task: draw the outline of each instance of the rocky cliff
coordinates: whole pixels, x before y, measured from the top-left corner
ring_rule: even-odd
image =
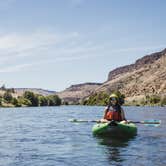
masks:
[[[166,49],[163,50],[163,51],[151,54],[152,55],[147,55],[142,58],[139,59],[133,64],[128,65],[117,68],[109,73],[108,78],[107,82],[108,81],[113,80],[115,78],[120,75],[124,73],[131,72],[135,70],[138,70],[143,67],[149,64],[153,64],[155,61],[159,59],[163,56],[165,56],[166,52]]]
[[[133,64],[126,66],[118,68],[110,72],[108,76],[108,80],[96,90],[96,92],[105,91],[109,93],[113,90],[118,90],[125,94],[128,98],[132,98],[141,96],[158,94],[159,95],[165,95],[166,93],[166,49],[163,50],[163,51],[151,54],[139,59]]]
[[[73,85],[63,91],[59,92],[50,91],[39,89],[29,89],[25,88],[15,89],[16,92],[15,95],[19,95],[23,94],[24,91],[32,91],[36,93],[44,95],[57,94],[64,102],[68,102],[70,104],[75,104],[79,103],[82,99],[84,99],[88,97],[92,94],[101,92],[103,91],[108,93],[108,94],[115,90],[119,90],[121,92],[130,100],[134,100],[138,98],[138,99],[145,96],[157,94],[158,95],[166,95],[166,49],[163,50],[163,51],[144,56],[144,57],[139,59],[133,64],[125,66],[120,67],[110,72],[109,72],[107,81],[101,84],[102,83],[86,83]]]
[[[133,64],[125,66],[120,67],[112,71],[108,74],[108,78],[107,81],[102,84],[94,83],[89,83],[73,85],[65,90],[56,94],[60,95],[58,96],[69,103],[74,104],[79,103],[82,99],[86,98],[92,94],[101,92],[103,91],[108,93],[108,94],[115,90],[118,90],[124,94],[129,100],[131,99],[133,100],[138,99],[147,95],[152,95],[156,94],[161,95],[165,95],[166,93],[166,49],[163,50],[163,51],[144,56],[144,57],[139,59]]]
[[[70,104],[76,104],[80,102],[80,100],[84,99],[85,98],[91,94],[91,93],[95,91],[95,89],[101,86],[103,84],[99,83],[82,83],[84,84],[80,84],[72,85],[68,88],[65,90],[61,92],[58,92],[57,95],[61,98],[62,98],[64,102],[68,102]]]

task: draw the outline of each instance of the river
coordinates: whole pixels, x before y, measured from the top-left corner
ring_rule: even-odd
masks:
[[[143,166],[166,166],[166,107],[124,107],[127,119],[134,120],[159,119],[163,121],[159,127],[146,126],[142,124],[138,124],[138,131],[136,136],[127,140],[121,140],[105,138],[100,138],[93,136],[91,130],[94,123],[73,123],[68,120],[73,118],[78,119],[100,119],[103,114],[104,107],[92,106],[62,106],[58,107],[39,107],[17,108],[0,108],[0,166],[79,166],[124,166],[130,166],[134,165]]]

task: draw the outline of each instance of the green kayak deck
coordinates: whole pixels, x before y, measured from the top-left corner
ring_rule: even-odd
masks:
[[[136,135],[137,131],[137,128],[135,124],[133,123],[129,123],[125,124],[120,122],[110,122],[106,123],[98,123],[93,126],[92,131],[94,135],[102,135],[119,136],[124,137]]]

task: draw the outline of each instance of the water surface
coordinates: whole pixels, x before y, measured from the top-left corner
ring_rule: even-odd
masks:
[[[107,166],[113,165],[118,166],[129,166],[133,165],[146,166],[166,166],[166,132],[165,115],[166,107],[124,107],[127,118],[132,120],[159,119],[163,120],[161,126],[157,127],[145,126],[141,124],[138,125],[138,133],[136,137],[126,140],[94,137],[92,134],[91,129],[94,123],[72,123],[68,120],[73,118],[80,119],[100,119],[103,113],[104,107],[86,106],[62,106],[58,107],[14,108],[0,108],[0,166],[56,166],[54,165],[67,166],[69,165],[76,166],[80,165],[85,166],[91,165],[98,166],[102,165]]]

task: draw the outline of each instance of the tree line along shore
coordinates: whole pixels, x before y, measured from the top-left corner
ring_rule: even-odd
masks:
[[[129,100],[125,100],[125,96],[126,95],[121,96],[123,97],[125,101],[124,100],[124,105],[127,106],[166,106],[166,96],[162,96],[154,94],[150,95],[146,95],[138,100],[132,99],[134,100],[127,101]],[[107,105],[109,97],[109,94],[105,92],[101,92],[99,93],[95,93],[89,97],[87,99],[83,100],[81,104],[84,105],[98,105],[102,106]],[[116,93],[120,96],[123,95],[119,92],[114,92]]]
[[[0,107],[23,107],[46,106],[60,106],[61,104],[61,99],[56,95],[51,95],[45,96],[38,94],[36,94],[30,91],[26,91],[20,96],[14,97],[14,95],[13,95],[15,92],[13,88],[9,89],[1,89],[4,93],[0,95]]]
[[[50,95],[46,96],[39,94],[37,94],[31,91],[25,91],[21,96],[15,95],[14,94],[16,93],[14,89],[14,88],[7,89],[1,87],[0,90],[4,92],[2,93],[0,93],[0,107],[29,107],[48,106],[59,106],[63,104],[64,105],[68,105],[68,102],[63,101],[58,95]],[[117,93],[119,97],[124,98],[124,105],[127,106],[166,106],[166,96],[152,95],[147,95],[142,98],[139,100],[133,100],[135,99],[128,101],[129,100],[125,100],[125,95],[124,95],[117,91],[113,93]],[[86,98],[82,100],[78,103],[75,104],[79,105],[94,105],[105,106],[108,104],[109,100],[109,94],[105,92],[101,92],[99,93],[95,93]]]

